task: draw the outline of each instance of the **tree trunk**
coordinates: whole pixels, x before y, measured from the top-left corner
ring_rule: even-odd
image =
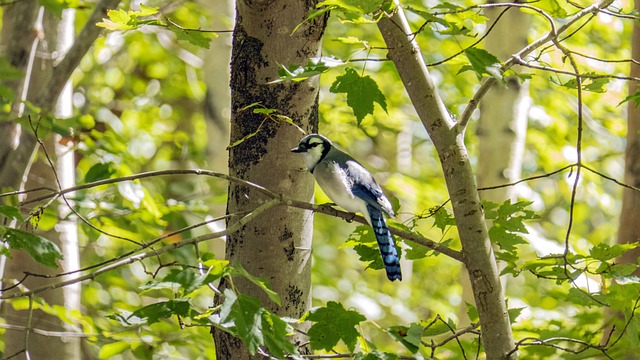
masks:
[[[45,186],[55,189],[58,185],[49,164],[43,160],[34,168],[34,174],[29,174],[37,143],[31,127],[19,124],[15,119],[25,115],[25,104],[22,100],[27,100],[47,111],[55,110],[56,116],[67,117],[71,115],[71,91],[69,77],[86,51],[90,48],[101,31],[94,24],[105,16],[107,8],[115,7],[120,0],[103,0],[99,3],[83,29],[77,42],[72,43],[75,31],[74,16],[75,10],[65,9],[60,20],[45,12],[43,7],[35,0],[24,0],[7,5],[4,9],[2,33],[2,43],[7,50],[6,54],[11,64],[25,73],[25,77],[11,84],[17,97],[12,108],[12,120],[0,122],[0,138],[7,140],[0,144],[0,187],[15,189],[23,188],[27,182],[27,174],[30,186]],[[27,322],[28,314],[24,311],[15,311],[10,304],[3,304],[2,313],[8,325],[15,325],[14,329],[7,331],[4,338],[6,356],[22,352],[17,358],[26,358],[27,352],[32,359],[79,359],[81,355],[79,337],[49,337],[33,334],[29,337],[29,342],[25,343],[25,333],[21,328],[28,324],[32,327],[47,330],[76,332],[77,328],[62,323],[58,318],[34,311],[32,320]],[[66,204],[59,204],[60,220],[55,230],[43,235],[61,247],[65,260],[61,263],[62,269],[53,270],[36,263],[32,258],[22,251],[13,252],[13,257],[10,261],[3,257],[0,269],[3,279],[21,279],[25,271],[40,274],[48,274],[78,269],[79,265],[77,242],[77,226]],[[75,162],[67,142],[56,135],[43,140],[47,147],[50,156],[60,155],[52,160],[56,165],[61,187],[73,186]],[[48,305],[61,305],[68,310],[79,309],[81,287],[77,284],[60,289],[48,291],[41,295]],[[30,277],[22,284],[29,288],[44,286],[44,278]],[[31,117],[34,123],[40,120],[37,114]],[[54,55],[53,49],[59,57],[45,56],[41,54]]]
[[[530,107],[530,99],[528,95],[528,82],[522,83],[517,76],[505,77],[506,83],[492,87],[484,97],[480,105],[480,116],[476,133],[478,138],[478,154],[477,177],[478,187],[488,187],[513,182],[520,178],[526,135],[528,111]],[[490,8],[485,10],[492,23],[498,21],[486,40],[486,50],[502,61],[526,46],[531,16],[517,9],[511,9],[502,14],[505,8]],[[514,186],[480,192],[481,199],[501,204],[506,200],[515,200]],[[463,303],[474,303],[470,282],[466,272],[461,272],[460,279],[463,289]],[[460,306],[459,319],[465,319],[467,310],[466,306]],[[503,276],[503,291],[506,285],[506,278]],[[466,325],[463,320],[460,325]]]
[[[464,261],[470,277],[482,331],[482,342],[488,359],[514,359],[516,355],[508,355],[514,347],[514,342],[504,297],[501,288],[497,266],[490,242],[476,185],[464,141],[464,131],[455,125],[441,99],[425,64],[402,10],[398,9],[395,13],[380,20],[378,26],[389,50],[388,56],[394,63],[416,110],[438,153],[451,201],[463,250]]]
[[[640,110],[634,101],[629,101],[627,107],[628,111],[627,118],[628,127],[627,134],[627,142],[625,154],[625,164],[624,183],[640,188]],[[620,218],[620,222],[617,239],[618,243],[632,243],[640,241],[640,227],[637,223],[638,217],[640,213],[640,193],[631,189],[623,188],[622,207]],[[640,59],[640,27],[634,22],[632,41],[632,59]],[[625,253],[622,257],[622,261],[628,263],[637,264],[640,256],[640,249],[635,249]],[[630,65],[630,77],[640,77],[640,66],[632,62]],[[640,89],[639,84],[635,81],[629,81],[629,95],[634,94]],[[636,10],[640,9],[640,0],[635,0],[635,6]]]
[[[289,153],[303,135],[294,127],[282,122],[265,119],[264,115],[252,113],[252,109],[242,110],[246,106],[257,102],[268,108],[277,109],[280,114],[288,116],[307,131],[316,131],[318,123],[318,97],[319,81],[317,77],[307,81],[267,84],[278,77],[277,71],[281,64],[305,64],[309,58],[319,55],[326,18],[320,17],[305,23],[292,35],[294,29],[316,5],[316,1],[303,2],[295,0],[254,1],[242,0],[237,2],[231,65],[231,143],[245,139],[229,150],[229,174],[298,199],[311,201],[313,193],[313,178],[300,170],[304,168],[303,160]],[[234,285],[239,292],[258,298],[264,307],[282,316],[299,317],[310,308],[310,288],[311,244],[313,217],[311,212],[287,207],[283,205],[254,220],[241,230],[229,236],[227,240],[226,256],[233,265],[240,265],[254,275],[267,278],[272,288],[282,297],[282,304],[278,306],[269,300],[263,291],[244,279],[234,279]],[[235,222],[244,212],[252,210],[266,200],[264,196],[248,187],[230,184],[227,213],[232,215],[227,224]],[[237,339],[214,329],[218,359],[240,359],[249,358],[247,351]],[[222,289],[230,285],[223,281]]]
[[[522,83],[517,76],[506,77],[506,86],[500,84],[493,87],[484,97],[480,105],[480,116],[477,131],[479,153],[477,174],[479,187],[493,186],[515,181],[520,178],[527,124],[527,118],[530,102],[528,95],[528,82]],[[486,50],[503,61],[526,46],[531,16],[517,9],[511,9],[504,13],[486,40]],[[501,203],[508,199],[514,199],[514,186],[482,192],[481,199]],[[486,10],[486,14],[494,23],[504,8],[491,8]]]

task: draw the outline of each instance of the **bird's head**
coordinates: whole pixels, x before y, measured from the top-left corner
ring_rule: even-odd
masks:
[[[331,141],[327,138],[318,134],[310,134],[301,139],[298,146],[290,150],[296,153],[300,153],[304,155],[307,168],[312,172],[315,167],[326,155],[332,147]]]

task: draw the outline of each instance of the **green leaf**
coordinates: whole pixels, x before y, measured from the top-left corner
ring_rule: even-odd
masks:
[[[433,251],[433,250],[425,246],[408,240],[404,240],[405,245],[409,245],[409,249],[405,247],[405,258],[408,260],[414,260],[426,258],[429,253]]]
[[[616,244],[612,246],[605,243],[599,243],[591,248],[589,251],[589,256],[597,260],[604,261],[610,260],[618,257],[630,250],[634,249],[638,247],[638,243],[628,244]]]
[[[96,24],[97,26],[105,28],[112,31],[117,30],[130,30],[136,28],[136,25],[134,19],[127,11],[120,9],[116,10],[108,10],[107,13],[108,18],[103,18],[103,21]]]
[[[53,14],[57,17],[60,18],[63,10],[69,7],[66,1],[50,0],[38,0],[39,3],[49,12]]]
[[[362,40],[356,37],[352,36],[349,36],[345,37],[338,37],[334,39],[331,40],[333,41],[340,42],[344,44],[353,45],[363,45],[364,47],[368,47],[368,43],[366,40]]]
[[[347,94],[347,103],[353,110],[359,125],[366,115],[373,114],[374,106],[374,102],[379,104],[386,113],[387,109],[386,100],[376,83],[370,76],[361,76],[352,68],[346,68],[344,75],[338,76],[330,88],[331,93],[343,93]]]
[[[168,318],[175,315],[178,316],[187,317],[191,309],[191,306],[188,299],[179,299],[175,300],[169,300],[164,302],[160,302],[148,305],[133,312],[131,315],[134,318],[146,319],[149,325],[157,322],[163,318]]]
[[[233,272],[244,277],[262,289],[266,293],[270,300],[279,305],[281,304],[281,300],[278,294],[272,290],[269,285],[268,280],[264,278],[256,277],[248,273],[240,264],[234,265]]]
[[[167,26],[155,20],[139,20],[138,17],[146,17],[154,15],[159,12],[159,8],[146,6],[142,4],[140,6],[141,11],[136,11],[130,10],[126,11],[121,9],[117,10],[108,10],[107,13],[108,19],[103,17],[103,21],[96,24],[97,26],[105,28],[109,30],[129,30],[137,28],[143,25],[152,25]]]
[[[86,183],[107,179],[111,177],[115,172],[116,174],[116,169],[112,167],[113,163],[107,162],[109,163],[98,163],[92,166],[87,172],[85,176],[84,181]]]
[[[159,12],[159,8],[157,7],[153,7],[147,6],[143,4],[140,4],[140,10],[135,12],[134,12],[137,16],[142,17],[146,17],[154,15],[158,13]]]
[[[117,313],[110,314],[105,317],[116,321],[122,326],[126,327],[143,325],[147,323],[147,318],[141,318],[137,316],[133,315],[133,313],[129,311],[120,309]]]
[[[262,315],[262,331],[264,340],[264,344],[272,355],[279,359],[284,359],[286,354],[298,354],[297,348],[287,336],[294,332],[293,328],[279,317],[265,310]]]
[[[517,317],[521,314],[522,310],[524,310],[524,306],[523,308],[512,308],[508,309],[509,319],[510,317],[510,323],[513,324],[516,322]]]
[[[640,89],[633,94],[628,95],[626,98],[616,105],[619,106],[626,102],[633,100],[635,103],[636,109],[640,104]]]
[[[63,259],[63,255],[57,245],[46,239],[35,234],[16,229],[0,226],[0,234],[9,245],[12,250],[24,250],[35,260],[40,263],[49,267],[56,268],[58,267],[57,261]]]
[[[214,33],[205,33],[200,31],[188,29],[180,28],[170,23],[168,25],[169,30],[175,33],[178,40],[187,41],[192,44],[201,48],[209,49],[211,40],[218,36]]]
[[[353,247],[353,248],[359,256],[359,260],[368,264],[365,269],[382,270],[384,266],[377,241],[373,233],[373,229],[369,226],[363,225],[359,225],[350,235],[346,242],[338,248],[344,248]],[[402,251],[396,242],[396,250],[401,258]]]
[[[483,207],[485,211],[485,218],[493,220],[493,225],[489,230],[489,235],[492,241],[498,244],[500,248],[509,252],[514,252],[516,249],[516,245],[528,243],[518,233],[529,233],[523,221],[528,220],[536,219],[537,215],[533,211],[526,209],[533,202],[527,201],[520,201],[513,204],[508,200],[498,206],[497,204],[489,202],[483,202]]]
[[[590,78],[586,77],[582,79],[581,83],[582,87],[582,90],[592,92],[598,93],[602,93],[606,92],[605,85],[609,83],[610,79],[605,77],[599,78]],[[577,89],[577,78],[571,78],[571,79],[560,85],[570,89]],[[582,75],[590,75],[597,76],[596,73],[591,72]]]
[[[424,9],[420,9],[414,6],[405,6],[406,10],[412,12],[421,17],[428,22],[433,22],[438,23],[446,27],[450,27],[452,24],[444,19],[436,16]]]
[[[435,321],[432,325],[424,329],[423,334],[423,336],[428,336],[430,337],[437,336],[450,332],[451,330],[448,325],[448,324],[443,321]]]
[[[605,306],[601,303],[604,301],[604,296],[597,294],[588,294],[576,288],[571,287],[566,297],[566,300],[575,304],[586,306],[595,306],[600,307]]]
[[[0,57],[0,79],[10,80],[15,79],[21,78],[23,76],[23,72],[12,66],[8,59],[5,57]]]
[[[18,208],[11,206],[4,205],[0,205],[0,214],[8,218],[9,219],[15,219],[22,222],[23,218]]]
[[[115,356],[122,353],[131,348],[131,341],[118,341],[103,345],[100,349],[98,356],[99,359],[110,359]]]
[[[367,320],[364,316],[356,311],[351,310],[347,310],[340,304],[336,302],[330,301],[326,307],[317,308],[309,312],[305,319],[315,322],[308,331],[312,349],[323,349],[329,352],[341,339],[352,353],[355,348],[356,343],[358,336],[358,332],[355,327],[362,321]]]
[[[434,221],[434,225],[444,233],[447,228],[451,226],[456,226],[455,220],[451,214],[450,214],[446,208],[440,207],[433,215]]]
[[[536,3],[536,5],[539,8],[550,14],[551,16],[559,18],[566,18],[568,15],[567,11],[565,10],[557,0],[542,0]]]
[[[471,64],[472,69],[480,79],[485,74],[500,80],[502,79],[501,68],[500,70],[501,64],[497,57],[483,49],[473,48],[468,48],[464,52]]]
[[[324,10],[324,12],[329,11],[336,13],[341,20],[356,23],[371,23],[372,21],[367,19],[364,15],[368,15],[376,13],[383,6],[384,0],[326,0],[317,4],[318,12]],[[314,13],[314,17],[320,16]]]
[[[321,74],[328,71],[330,69],[344,64],[344,62],[338,59],[331,57],[317,57],[309,60],[305,66],[299,66],[293,65],[286,67],[281,65],[281,69],[278,70],[278,75],[281,77],[269,83],[278,83],[286,80],[293,81],[303,81],[313,76]]]
[[[220,317],[222,322],[230,324],[234,327],[237,334],[243,341],[253,356],[256,352],[258,347],[264,343],[262,331],[262,313],[264,309],[260,307],[260,302],[255,298],[244,295],[237,296],[229,289],[224,290],[225,300],[221,308]]]
[[[412,323],[410,327],[402,326],[395,326],[388,329],[388,333],[399,342],[403,344],[408,350],[414,354],[417,353],[421,345],[421,338],[424,331],[424,327],[417,323]]]
[[[376,244],[361,244],[355,246],[354,249],[359,256],[359,260],[363,262],[367,263],[365,270],[366,269],[380,270],[384,268],[384,265],[382,261],[381,256]]]
[[[471,322],[471,323],[475,323],[479,321],[479,317],[477,308],[473,305],[469,303],[466,303],[467,309],[467,314]]]

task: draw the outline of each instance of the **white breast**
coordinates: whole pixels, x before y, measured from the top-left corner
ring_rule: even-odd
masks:
[[[349,212],[366,214],[366,203],[361,199],[356,197],[351,191],[351,185],[347,178],[345,171],[339,167],[337,163],[330,161],[323,161],[317,165],[314,171],[314,176],[320,187],[332,201]]]

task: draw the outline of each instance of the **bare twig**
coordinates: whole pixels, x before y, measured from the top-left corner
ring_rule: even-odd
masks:
[[[274,198],[261,205],[254,210],[237,221],[226,229],[218,232],[203,235],[164,246],[164,247],[138,254],[122,260],[103,267],[91,273],[71,279],[50,284],[23,292],[8,294],[3,294],[0,299],[8,299],[34,295],[45,291],[63,287],[72,284],[88,280],[93,280],[99,275],[113,270],[125,265],[131,264],[135,262],[186,246],[194,245],[204,241],[221,237],[235,232],[252,220],[269,209],[281,203],[280,199]]]
[[[557,38],[561,34],[567,30],[584,16],[589,14],[598,12],[612,4],[614,0],[604,0],[600,2],[586,7],[568,19],[560,26],[556,29],[554,24],[552,29],[544,36],[533,42],[514,55],[503,64],[502,70],[506,70],[519,62],[517,60],[525,57],[536,49],[549,42]],[[465,128],[473,113],[479,104],[481,100],[488,91],[497,81],[494,77],[489,77],[484,80],[463,112],[455,126],[457,127],[457,131],[462,132]]]

